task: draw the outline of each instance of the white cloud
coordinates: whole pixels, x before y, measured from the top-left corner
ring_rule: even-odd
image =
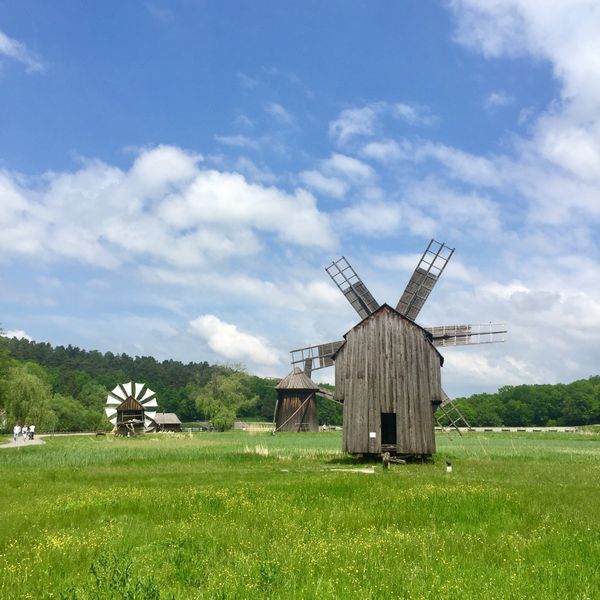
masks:
[[[481,0],[454,0],[451,5],[457,17],[457,39],[466,46],[489,57],[526,55],[549,62],[561,87],[561,100],[552,103],[533,125],[533,137],[529,140],[522,140],[519,148],[521,164],[528,163],[535,180],[541,180],[553,170],[566,180],[573,178],[581,183],[592,182],[598,187],[600,180],[600,80],[597,75],[600,69],[600,11],[595,0],[536,2],[524,0],[498,0],[492,3]],[[569,212],[577,197],[566,196],[558,202]],[[528,187],[528,181],[516,180],[517,187]],[[543,197],[530,198],[536,203],[544,203]],[[585,214],[587,207],[580,207]]]
[[[329,135],[340,145],[344,145],[357,136],[367,137],[376,134],[381,118],[388,117],[401,120],[410,125],[430,125],[435,122],[435,118],[430,114],[428,107],[401,103],[394,103],[379,101],[360,107],[349,108],[342,111],[338,117],[329,123]]]
[[[381,254],[373,257],[373,264],[381,269],[390,270],[395,270],[403,272],[410,276],[417,266],[423,254],[408,253],[410,254]],[[478,269],[472,267],[468,267],[457,258],[452,258],[448,264],[443,275],[444,279],[449,279],[469,283],[473,283],[480,280],[481,276]]]
[[[328,177],[322,174],[321,172],[313,170],[304,171],[299,174],[299,178],[302,183],[316,191],[335,198],[340,198],[344,196],[348,189],[348,185],[341,179],[334,177]]]
[[[343,154],[334,153],[330,158],[322,162],[322,167],[325,172],[342,176],[354,183],[358,183],[367,181],[371,179],[375,176],[375,172],[372,167],[357,159]]]
[[[18,254],[45,260],[64,258],[112,269],[124,261],[145,259],[182,267],[256,254],[261,250],[261,235],[272,234],[292,245],[330,247],[336,243],[327,216],[319,211],[314,197],[303,189],[288,194],[277,188],[250,183],[241,174],[199,169],[199,157],[174,147],[161,146],[142,151],[129,171],[125,171],[97,161],[89,162],[76,172],[48,173],[42,181],[31,181],[7,172],[0,172],[0,222],[3,232],[0,242],[0,254],[5,262]]]
[[[393,203],[381,201],[374,201],[355,204],[340,211],[338,218],[343,225],[353,231],[368,235],[389,235],[398,231],[401,223],[402,213],[400,205]]]
[[[337,118],[329,124],[329,133],[332,138],[336,139],[338,143],[343,144],[351,138],[355,136],[367,136],[373,134],[378,110],[377,106],[366,106],[361,108],[356,108],[343,110]]]
[[[25,65],[28,72],[38,72],[43,73],[45,70],[43,63],[21,42],[15,39],[11,38],[1,31],[0,32],[0,56],[5,56],[13,59]]]
[[[481,186],[497,186],[500,182],[500,173],[498,167],[492,160],[465,152],[442,144],[430,143],[425,143],[415,148],[415,160],[421,160],[428,158],[436,159],[446,167],[450,176],[456,179]]]
[[[366,157],[377,160],[383,163],[392,162],[400,159],[407,158],[407,151],[408,149],[404,143],[402,148],[399,143],[393,140],[382,140],[368,143],[362,148],[361,153]]]
[[[258,141],[243,135],[232,135],[228,136],[215,136],[215,140],[223,145],[235,147],[254,149],[258,149],[260,145]]]
[[[24,330],[6,330],[2,335],[3,337],[10,338],[25,339],[31,341],[32,341],[33,338],[27,334]]]
[[[293,115],[280,104],[275,102],[270,102],[272,103],[267,104],[265,108],[266,112],[274,119],[281,124],[288,125],[293,124],[295,120]]]
[[[484,105],[489,111],[495,108],[507,106],[513,102],[513,98],[505,92],[501,91],[491,92],[485,99]]]
[[[402,120],[412,125],[430,125],[435,122],[435,118],[430,113],[427,107],[402,103],[397,103],[389,106],[391,113],[394,117]]]
[[[211,314],[206,314],[198,317],[189,323],[191,331],[201,337],[215,353],[229,360],[246,360],[263,365],[277,365],[280,361],[277,354],[263,338],[242,332],[234,325],[223,321]]]
[[[424,181],[407,190],[405,194],[405,201],[412,209],[417,211],[411,217],[409,224],[415,233],[419,232],[421,218],[430,219],[430,223],[434,225],[433,229],[421,229],[420,233],[428,233],[434,236],[443,231],[446,238],[462,239],[465,231],[469,231],[469,237],[474,238],[493,239],[495,243],[501,243],[503,236],[499,205],[488,198],[475,192],[465,193],[457,192],[444,185],[434,181]]]

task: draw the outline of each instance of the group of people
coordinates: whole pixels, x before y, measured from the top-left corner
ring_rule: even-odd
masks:
[[[35,424],[26,425],[22,425],[16,424],[13,429],[13,433],[14,441],[18,443],[19,435],[22,435],[23,442],[27,442],[27,439],[32,440],[34,439],[35,431]]]

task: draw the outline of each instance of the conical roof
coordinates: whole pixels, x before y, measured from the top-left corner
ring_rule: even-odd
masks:
[[[296,367],[288,375],[277,384],[276,389],[313,390],[318,390],[319,388],[300,368]]]

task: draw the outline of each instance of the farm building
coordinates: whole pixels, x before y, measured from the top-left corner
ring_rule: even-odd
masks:
[[[432,455],[435,451],[434,412],[442,401],[441,371],[444,359],[433,345],[431,334],[390,306],[383,304],[360,322],[344,336],[344,341],[332,357],[335,363],[335,398],[344,404],[343,450],[351,453],[378,454],[386,451],[406,455]]]
[[[169,413],[157,412],[154,417],[154,421],[156,424],[156,430],[160,432],[182,432],[182,425],[180,420],[175,413]]]
[[[320,389],[302,370],[297,367],[276,385],[278,397],[275,412],[275,431],[290,431],[294,432],[305,431],[318,431],[318,425],[316,401],[316,394]]]

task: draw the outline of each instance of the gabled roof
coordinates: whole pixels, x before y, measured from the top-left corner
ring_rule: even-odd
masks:
[[[319,388],[302,370],[297,367],[295,367],[291,373],[290,373],[276,385],[276,389],[283,390],[281,389],[300,390],[318,390]]]
[[[125,400],[117,407],[117,411],[123,411],[140,410],[144,411],[145,410],[142,404],[137,401],[132,397],[130,396]]]
[[[181,422],[175,413],[168,413],[156,412],[153,420],[159,425],[164,425],[181,424]]]
[[[432,334],[412,320],[402,314],[392,307],[385,303],[384,303],[372,313],[360,321],[350,330],[343,335],[344,341],[340,347],[332,354],[331,358],[334,360],[337,355],[346,344],[347,335],[353,330],[357,328],[368,320],[373,318],[384,311],[393,313],[408,323],[412,326],[417,328],[422,331],[427,340],[438,355],[442,366],[444,362],[444,357],[433,344],[432,339],[433,339]]]

